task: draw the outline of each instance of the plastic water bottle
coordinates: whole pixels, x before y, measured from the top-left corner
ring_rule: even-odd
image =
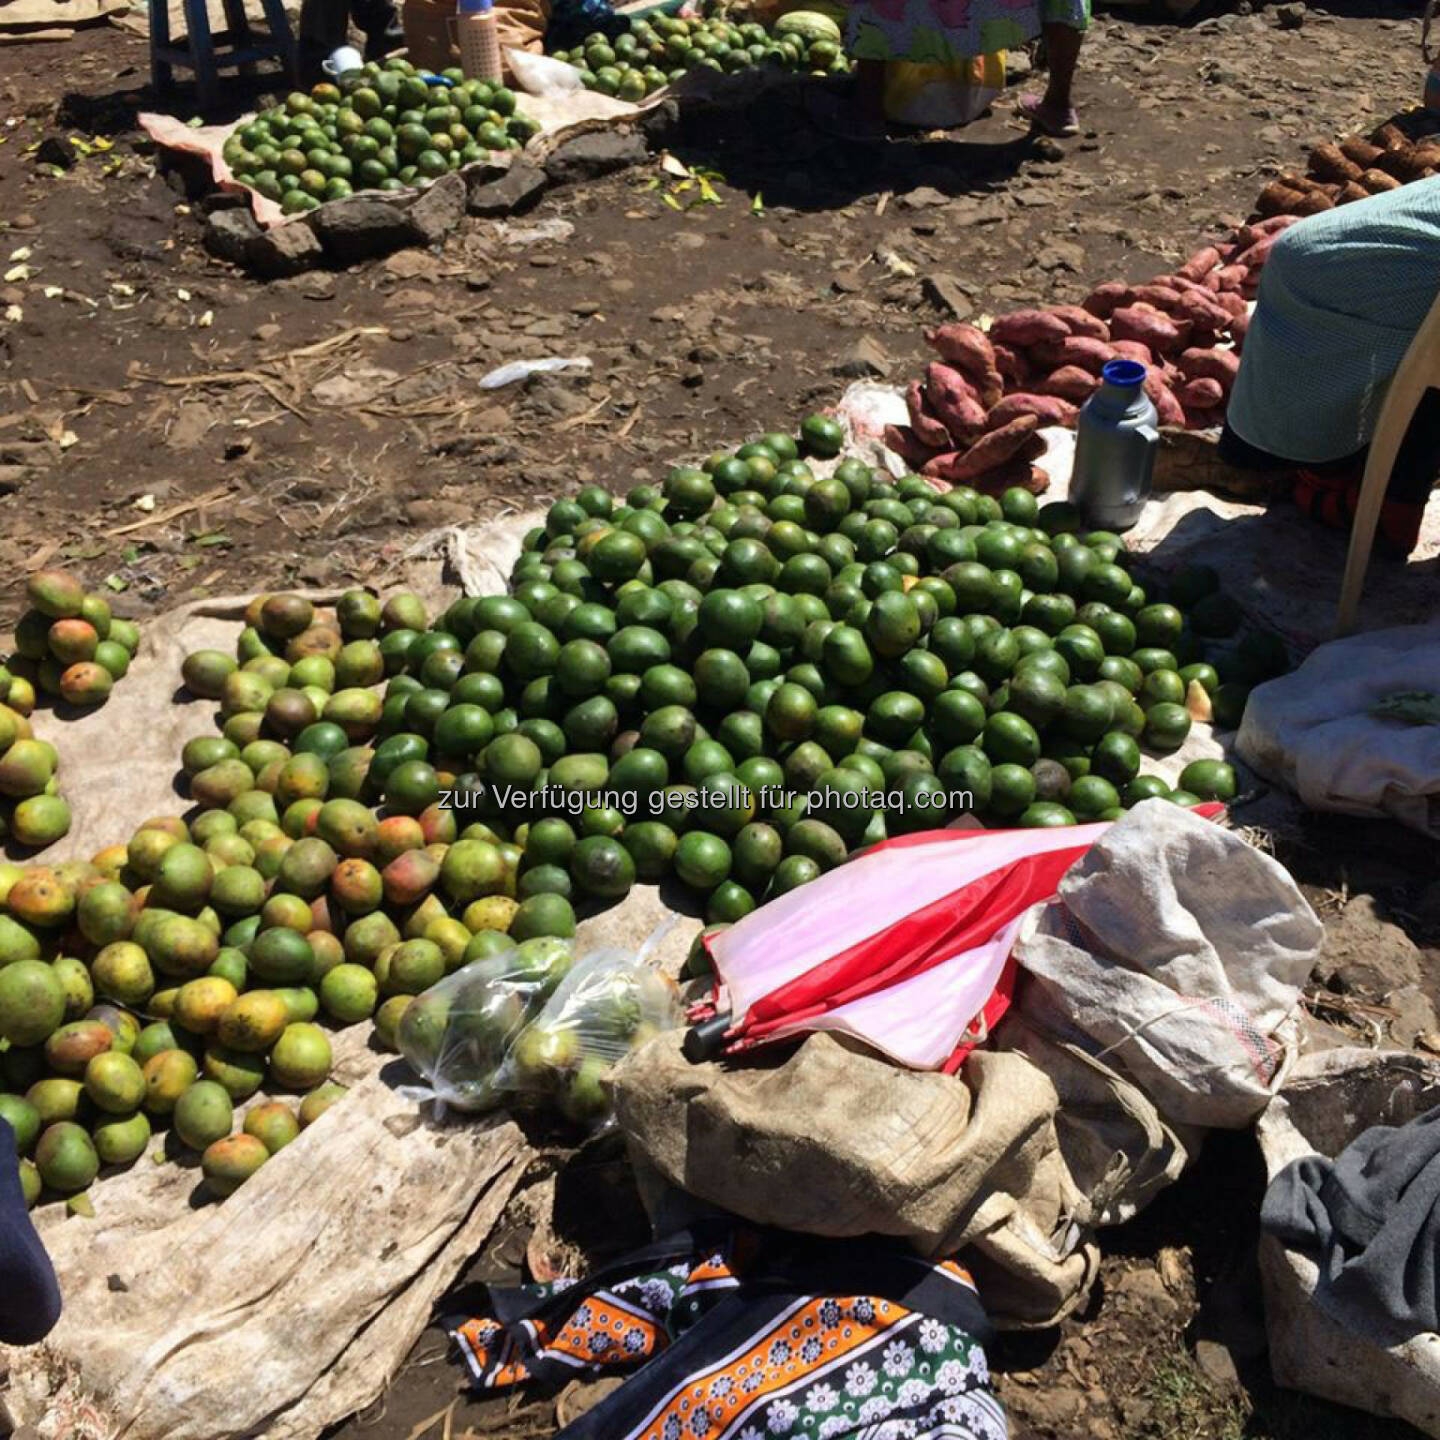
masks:
[[[498,83],[504,78],[498,32],[498,18],[493,9],[492,0],[458,0],[457,27],[461,67],[467,79]]]
[[[1082,408],[1079,415],[1070,499],[1080,507],[1090,525],[1103,529],[1124,531],[1135,523],[1151,490],[1158,435],[1156,409],[1143,390],[1147,367],[1132,360],[1112,360],[1102,369],[1102,383]]]

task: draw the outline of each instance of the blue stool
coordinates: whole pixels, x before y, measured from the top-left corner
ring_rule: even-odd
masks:
[[[257,61],[274,59],[280,62],[287,84],[292,83],[296,68],[295,41],[281,0],[261,0],[269,34],[257,36],[252,34],[242,0],[222,0],[228,29],[212,35],[205,0],[183,0],[187,34],[180,42],[172,42],[166,0],[149,0],[152,84],[158,92],[169,90],[174,85],[173,67],[178,66],[193,71],[199,109],[203,115],[215,109],[219,98],[219,70],[232,68],[249,73]]]

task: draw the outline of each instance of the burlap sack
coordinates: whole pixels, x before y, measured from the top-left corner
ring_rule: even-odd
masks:
[[[907,1071],[829,1034],[812,1035],[790,1054],[743,1065],[691,1064],[682,1056],[680,1033],[661,1037],[619,1067],[614,1078],[616,1114],[633,1154],[672,1184],[711,1204],[758,1223],[838,1238],[878,1233],[903,1237],[928,1256],[964,1252],[984,1280],[983,1295],[998,1323],[1016,1327],[1052,1324],[1081,1302],[1095,1274],[1098,1253],[1077,1220],[1086,1207],[1060,1156],[1055,1127],[1057,1094],[1044,1074],[1020,1055],[976,1052],[959,1076]]]

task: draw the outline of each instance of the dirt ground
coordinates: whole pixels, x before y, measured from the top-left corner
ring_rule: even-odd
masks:
[[[508,224],[472,219],[437,252],[404,251],[376,265],[261,284],[204,252],[198,208],[135,128],[135,114],[152,107],[145,41],[111,27],[81,31],[70,43],[0,46],[0,631],[15,621],[24,572],[51,560],[108,587],[118,611],[139,616],[206,594],[383,578],[388,562],[445,526],[544,501],[591,479],[621,489],[687,457],[789,424],[859,375],[916,372],[923,325],[949,313],[980,315],[1032,300],[1075,300],[1103,279],[1147,277],[1245,213],[1269,176],[1302,163],[1309,144],[1373,126],[1419,97],[1418,11],[1379,2],[1344,8],[1227,13],[1180,30],[1124,10],[1099,17],[1086,44],[1078,92],[1086,131],[1067,143],[1029,141],[1005,99],[964,133],[863,144],[826,135],[792,99],[686,123],[672,147],[683,160],[716,171],[719,203],[672,209],[659,162],[547,195],[535,211]],[[1087,1311],[1055,1332],[1006,1338],[992,1356],[1016,1437],[1373,1440],[1410,1431],[1274,1391],[1267,1378],[1253,1246],[1262,1175],[1250,1136],[1216,1134],[1193,1171],[1133,1224],[1108,1234],[1101,1282]],[[1315,1015],[1358,1036],[1440,1046],[1435,1010],[1440,917],[1434,848],[1382,826],[1314,818],[1270,836],[1325,918],[1330,939],[1312,994]],[[432,1327],[381,1404],[336,1431],[345,1440],[554,1433],[552,1399],[473,1400]],[[601,1146],[563,1163],[555,1225],[566,1242],[594,1254],[638,1238],[639,1209],[617,1157]],[[536,1205],[524,1203],[469,1270],[469,1280],[514,1280],[523,1270]],[[590,373],[481,392],[477,378],[501,362],[552,355],[589,357]]]

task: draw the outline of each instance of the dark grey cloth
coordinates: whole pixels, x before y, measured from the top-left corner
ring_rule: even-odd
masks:
[[[32,1345],[42,1340],[60,1317],[61,1298],[52,1265],[29,1217],[20,1183],[14,1131],[6,1120],[0,1118],[0,1343],[11,1345]]]
[[[1363,1132],[1333,1161],[1317,1156],[1296,1161],[1277,1175],[1265,1194],[1261,1217],[1262,1229],[1317,1259],[1322,1273],[1315,1299],[1332,1317],[1391,1344],[1440,1327],[1440,1110],[1439,1106],[1400,1127],[1377,1126]]]

